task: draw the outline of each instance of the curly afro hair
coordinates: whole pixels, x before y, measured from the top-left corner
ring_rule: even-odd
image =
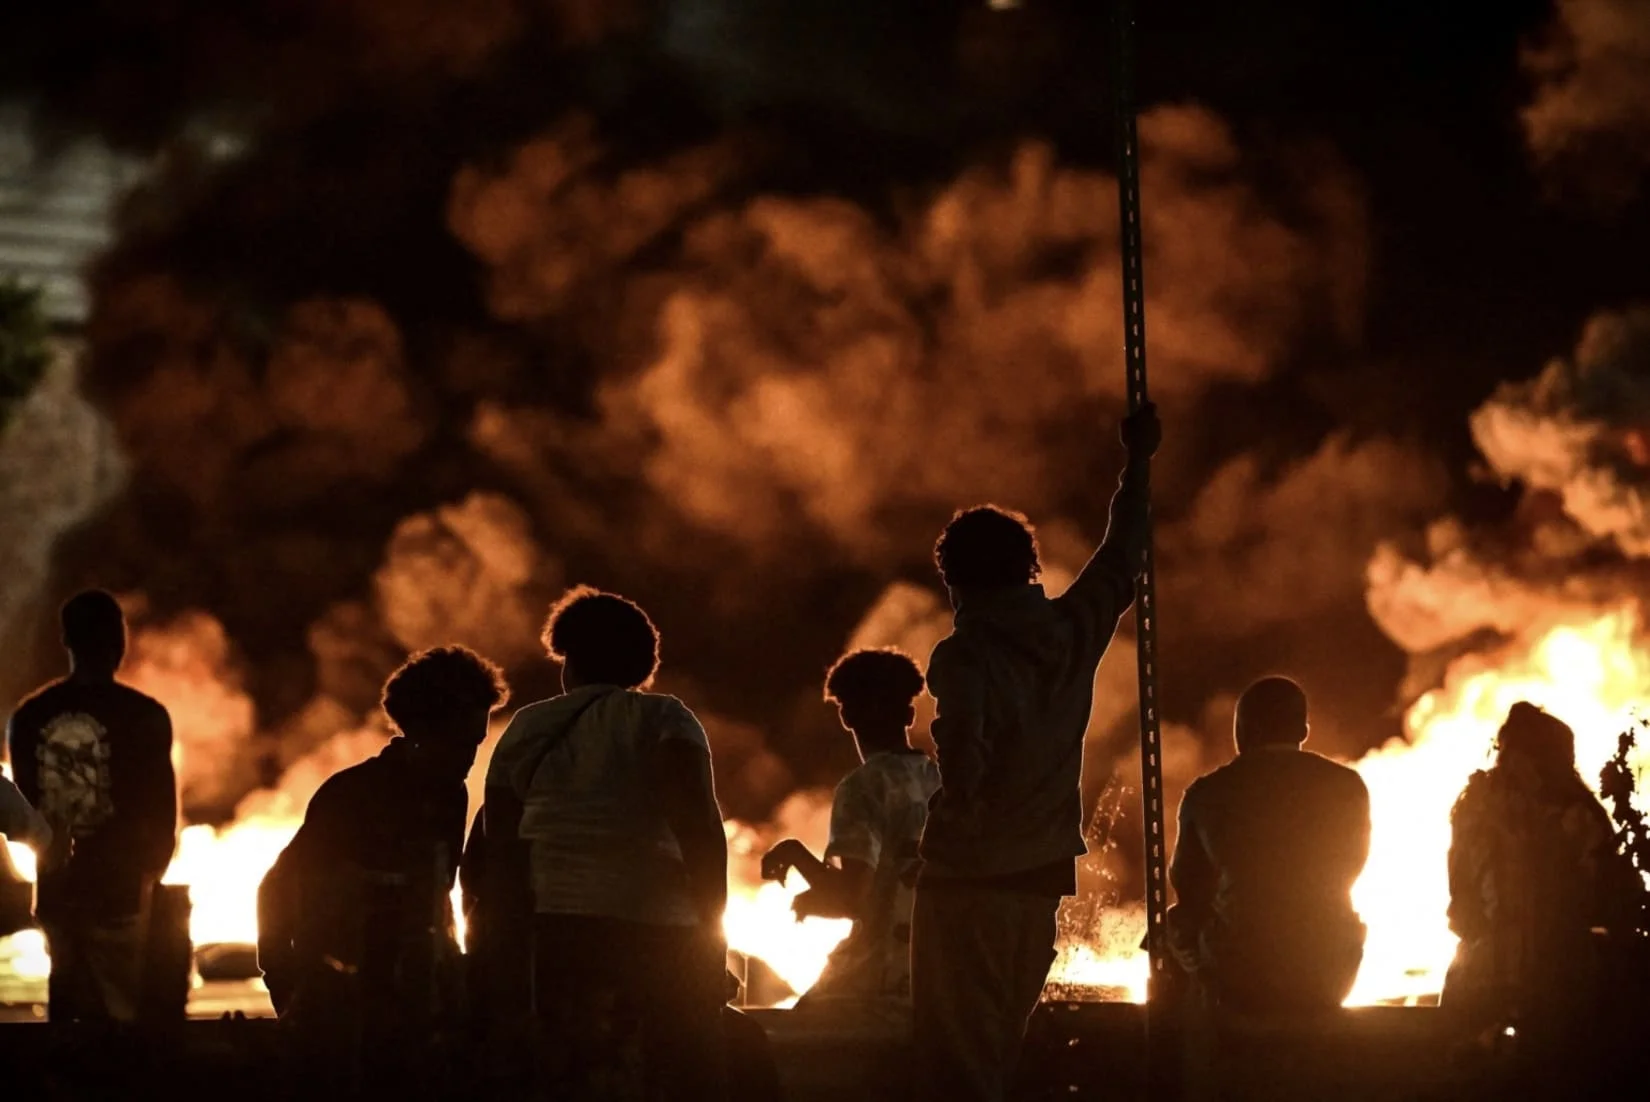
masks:
[[[830,669],[826,678],[824,696],[826,701],[837,705],[883,707],[902,710],[909,707],[924,689],[924,677],[914,660],[898,648],[858,649],[841,657]]]
[[[623,597],[583,586],[570,590],[552,608],[541,637],[550,657],[572,668],[584,683],[612,684],[625,688],[641,688],[651,682],[659,666],[659,633],[641,606]]]
[[[509,691],[500,668],[466,647],[451,646],[422,651],[412,656],[389,678],[382,695],[382,709],[394,725],[405,734],[409,725],[443,729],[442,720],[484,708],[490,712],[502,707],[509,699]]]
[[[1034,528],[1023,514],[991,505],[985,505],[957,512],[946,527],[935,546],[935,560],[944,583],[951,589],[1001,588],[1035,582],[1041,575],[1038,545]]]

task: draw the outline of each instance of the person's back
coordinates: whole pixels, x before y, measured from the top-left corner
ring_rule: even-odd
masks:
[[[1594,930],[1619,931],[1627,927],[1640,890],[1631,867],[1617,851],[1610,816],[1574,771],[1573,735],[1563,723],[1527,704],[1515,705],[1500,732],[1496,765],[1473,775],[1452,811],[1450,925],[1461,941],[1445,987],[1444,1004],[1470,1018],[1514,1020],[1539,1008],[1576,1005],[1576,995],[1596,990],[1600,948]]]
[[[1084,589],[1050,600],[1036,585],[973,593],[959,602],[953,633],[937,647],[931,659],[929,679],[937,698],[948,704],[977,693],[981,727],[994,733],[989,750],[980,756],[978,780],[967,801],[952,796],[937,801],[922,842],[922,855],[932,875],[986,876],[1022,872],[1083,854],[1080,793],[1083,743],[1092,709],[1094,677],[1122,611],[1127,607],[1132,577],[1120,562],[1105,602],[1095,602]],[[942,742],[941,767],[963,755]],[[948,779],[964,772],[953,767],[947,775],[949,793],[959,791]],[[944,740],[944,705],[937,740]]]
[[[522,804],[520,835],[529,842],[531,878],[538,913],[575,913],[691,926],[697,918],[681,876],[681,851],[651,784],[650,756],[659,743],[679,738],[701,746],[704,734],[686,707],[674,697],[604,685],[581,687],[559,697],[527,706],[518,713],[493,756],[489,780],[512,788]]]
[[[650,1098],[715,1099],[723,1090],[720,1008],[725,1005],[726,951],[720,928],[727,890],[726,837],[714,792],[708,739],[694,715],[676,698],[647,692],[658,667],[659,634],[643,610],[624,598],[580,587],[554,606],[542,638],[551,657],[562,663],[563,694],[519,710],[494,750],[487,777],[485,815],[489,850],[515,839],[525,843],[532,915],[532,1008],[539,1033],[533,1051],[539,1090],[547,1096],[580,1096],[640,1073]]]
[[[1147,520],[1147,466],[1161,436],[1154,409],[1147,405],[1124,421],[1122,434],[1128,455],[1105,539],[1064,595],[1050,601],[1038,581],[1041,569],[1034,531],[1024,517],[989,506],[962,511],[953,518],[936,545],[936,563],[955,607],[954,630],[932,652],[926,681],[938,707],[932,727],[942,784],[931,805],[919,850],[922,862],[913,910],[913,1016],[923,1095],[936,1099],[1002,1099],[1008,1090],[1028,1022],[1055,956],[1056,918],[1061,899],[1076,891],[1075,860],[1084,853],[1081,798],[1082,757],[1098,665],[1132,597]]]
[[[1263,1010],[1336,1007],[1348,994],[1361,958],[1364,929],[1351,903],[1351,891],[1368,856],[1370,825],[1368,790],[1355,771],[1299,747],[1305,736],[1305,700],[1294,683],[1274,677],[1255,683],[1239,703],[1239,754],[1235,760],[1193,783],[1183,798],[1173,876],[1179,900],[1174,922],[1221,1003]],[[1290,716],[1279,721],[1277,702],[1263,697],[1279,696]],[[1244,722],[1270,730],[1245,732]]]
[[[22,703],[12,717],[10,741],[22,788],[48,822],[60,824],[62,845],[73,844],[62,863],[41,872],[39,904],[43,917],[74,913],[107,918],[136,914],[144,884],[161,876],[169,861],[176,841],[176,803],[169,719],[163,705],[136,690],[115,682],[84,681],[68,678],[48,685]]]
[[[1472,776],[1452,811],[1449,921],[1460,940],[1444,984],[1440,1008],[1471,1051],[1486,1051],[1485,1037],[1514,1057],[1505,1069],[1531,1097],[1625,1097],[1611,1079],[1630,1067],[1642,1039],[1626,1022],[1641,1000],[1642,961],[1635,919],[1644,888],[1636,870],[1617,848],[1611,818],[1575,770],[1574,734],[1563,722],[1527,703],[1514,704],[1497,736],[1495,765]]]
[[[13,713],[7,731],[18,788],[52,826],[55,837],[39,873],[37,908],[53,957],[51,1002],[53,1018],[109,1018],[126,1021],[136,1016],[144,943],[143,919],[153,890],[170,862],[177,839],[177,793],[171,757],[172,731],[166,709],[151,698],[114,680],[125,653],[126,625],[118,603],[107,592],[89,591],[66,601],[62,611],[63,641],[71,657],[72,673],[29,696]]]

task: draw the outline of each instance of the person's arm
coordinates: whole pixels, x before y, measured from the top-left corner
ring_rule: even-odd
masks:
[[[303,823],[261,882],[257,894],[258,928],[258,962],[277,1014],[281,1014],[295,989],[302,963],[297,956],[297,947],[307,911],[318,902],[310,896],[327,871],[338,867],[348,858],[347,811],[348,795],[335,780],[322,784],[306,809]]]
[[[973,801],[984,778],[990,753],[986,724],[983,678],[973,663],[968,660],[954,637],[940,642],[931,656],[927,678],[928,687],[936,702],[936,715],[931,727],[942,784],[941,799],[944,805],[953,809],[967,808]]]
[[[1447,916],[1450,931],[1462,939],[1475,937],[1488,926],[1482,891],[1484,868],[1489,856],[1483,851],[1484,825],[1478,819],[1476,806],[1482,773],[1471,778],[1451,811],[1451,838],[1447,858],[1449,893]]]
[[[727,842],[720,809],[715,796],[710,755],[702,728],[685,708],[678,705],[680,712],[667,720],[667,729],[653,748],[650,764],[652,789],[659,801],[660,809],[680,848],[687,875],[688,888],[704,932],[718,942],[722,939],[722,921],[727,899]]]
[[[1195,785],[1183,796],[1178,817],[1178,836],[1169,871],[1170,881],[1187,924],[1199,929],[1212,913],[1218,880],[1218,872],[1207,849],[1198,824],[1196,789]]]
[[[24,798],[32,806],[38,808],[40,804],[39,772],[32,728],[27,727],[24,708],[20,707],[8,720],[6,734],[8,755],[11,765],[13,779]]]
[[[175,770],[172,762],[173,732],[169,715],[163,706],[156,704],[142,720],[144,753],[127,789],[134,811],[134,842],[138,866],[147,877],[159,878],[164,874],[175,852],[177,843],[179,804]]]
[[[793,910],[799,919],[812,916],[855,920],[862,916],[873,879],[873,873],[883,855],[883,842],[880,821],[879,793],[865,771],[856,771],[843,780],[835,790],[830,821],[830,836],[823,862],[816,862],[816,875],[808,878],[810,887],[793,901]]]
[[[1158,445],[1161,432],[1154,407],[1148,404],[1141,412],[1125,419],[1121,432],[1127,452],[1126,464],[1111,502],[1106,537],[1066,592],[1058,600],[1081,610],[1097,637],[1108,639],[1132,601],[1149,524],[1149,462]]]
[[[810,917],[856,920],[864,915],[874,873],[873,867],[855,859],[842,859],[839,865],[822,865],[825,876],[797,896],[793,903],[793,912],[798,919]]]
[[[458,870],[462,912],[465,917],[468,931],[474,932],[474,917],[486,883],[488,840],[486,829],[486,807],[485,802],[475,816],[470,828],[468,839],[464,847]]]
[[[1362,874],[1370,853],[1372,833],[1372,816],[1368,789],[1362,778],[1354,774],[1349,789],[1346,834],[1338,856],[1341,862],[1342,874],[1350,889]]]
[[[27,844],[38,853],[43,853],[49,848],[53,832],[46,820],[33,808],[16,785],[9,779],[0,776],[0,833],[12,841]]]

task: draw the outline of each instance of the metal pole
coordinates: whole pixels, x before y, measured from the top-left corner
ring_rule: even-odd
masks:
[[[1156,1002],[1162,996],[1168,961],[1164,939],[1167,904],[1167,867],[1162,780],[1161,735],[1157,685],[1155,579],[1149,518],[1136,586],[1136,623],[1146,882],[1147,944],[1150,963],[1148,1002]],[[1134,17],[1132,0],[1114,0],[1113,71],[1118,161],[1118,187],[1121,224],[1121,261],[1128,411],[1135,412],[1148,402],[1137,127],[1136,123],[1134,55]]]

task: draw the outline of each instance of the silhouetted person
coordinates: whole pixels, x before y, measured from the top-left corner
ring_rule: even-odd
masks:
[[[259,960],[276,1012],[298,1029],[307,1051],[318,1059],[348,1059],[353,1045],[363,1045],[370,1061],[376,1036],[386,1044],[426,1042],[438,1016],[454,1012],[453,974],[458,958],[448,901],[461,852],[468,801],[464,780],[488,731],[489,717],[509,695],[498,668],[464,647],[448,647],[418,653],[391,676],[383,692],[382,710],[399,733],[376,757],[335,774],[313,795],[300,829],[269,871],[259,890]],[[378,1050],[377,1055],[406,1063],[407,1050]]]
[[[1510,1035],[1531,1058],[1524,1072],[1538,1072],[1568,1052],[1570,1065],[1559,1071],[1560,1086],[1582,1061],[1581,1047],[1596,1027],[1599,998],[1613,977],[1601,973],[1608,934],[1626,932],[1640,890],[1634,870],[1618,852],[1610,817],[1576,771],[1574,733],[1563,722],[1526,702],[1513,705],[1498,735],[1494,765],[1473,775],[1454,806],[1449,864],[1451,930],[1461,938],[1443,990],[1442,1007],[1466,1030],[1494,1039]]]
[[[1368,857],[1371,827],[1368,788],[1354,770],[1302,749],[1309,732],[1307,698],[1295,681],[1271,676],[1251,684],[1238,701],[1234,723],[1237,758],[1191,784],[1181,802],[1179,836],[1169,875],[1179,900],[1168,916],[1174,953],[1210,1004],[1243,1012],[1313,1012],[1339,1007],[1350,992],[1362,960],[1365,931],[1349,897]]]
[[[1079,778],[1096,672],[1121,617],[1131,603],[1146,524],[1148,463],[1161,435],[1155,411],[1148,407],[1122,425],[1128,457],[1104,542],[1067,591],[1051,601],[1037,582],[1041,570],[1034,533],[1023,517],[987,506],[958,513],[936,544],[936,561],[955,608],[954,631],[932,652],[927,682],[939,708],[932,728],[943,785],[932,802],[920,849],[922,861],[913,914],[912,978],[918,1070],[930,1099],[1001,1099],[1009,1088],[1026,1028],[1055,956],[1056,914],[1062,897],[1075,893],[1075,859],[1085,852]]]
[[[927,756],[909,745],[908,732],[915,719],[914,701],[925,685],[916,663],[898,650],[859,650],[840,659],[828,673],[824,697],[838,706],[840,722],[852,735],[862,763],[838,784],[833,801],[828,845],[822,862],[794,838],[781,842],[763,857],[762,872],[765,879],[781,880],[794,867],[810,886],[793,905],[797,916],[852,919],[850,934],[833,952],[819,980],[799,1001],[799,1009],[842,1000],[889,1000],[908,1009],[910,996],[910,927],[918,848],[930,799],[939,786],[939,770]]]
[[[174,852],[177,834],[177,792],[171,756],[172,733],[169,715],[157,701],[115,681],[126,649],[126,623],[117,601],[105,591],[85,591],[68,600],[61,609],[62,640],[70,656],[70,676],[42,688],[18,706],[9,723],[10,755],[20,791],[52,826],[54,837],[38,876],[37,911],[52,959],[49,996],[51,1019],[129,1022],[138,1014],[150,899]]]
[[[721,1009],[725,1005],[726,953],[721,924],[726,898],[726,839],[712,781],[709,743],[697,719],[677,698],[646,692],[658,668],[658,634],[643,609],[621,597],[584,588],[572,590],[552,610],[543,636],[548,653],[562,664],[563,694],[519,710],[494,751],[487,778],[486,803],[492,840],[507,835],[512,817],[526,843],[534,910],[534,1003],[540,1026],[540,1085],[546,1097],[578,1097],[637,1069],[648,1099],[714,1099],[723,1092]],[[639,1035],[641,1067],[633,1070],[623,1056],[630,1039]]]

